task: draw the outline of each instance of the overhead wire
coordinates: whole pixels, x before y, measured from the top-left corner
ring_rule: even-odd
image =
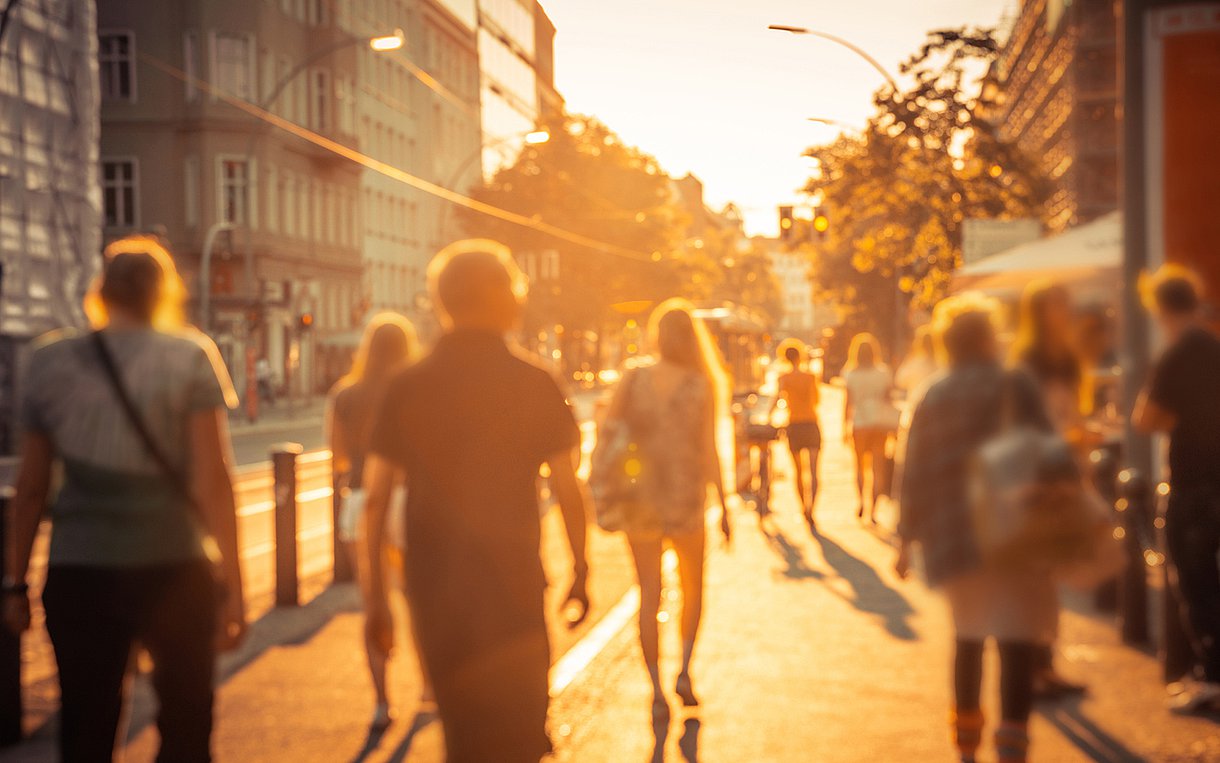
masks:
[[[373,171],[446,201],[482,214],[551,236],[564,241],[607,254],[642,261],[657,261],[654,255],[598,240],[525,215],[500,208],[438,185],[293,122],[212,84],[146,52],[140,52],[136,55],[143,62],[182,82],[190,84],[217,100],[224,102],[255,118]]]

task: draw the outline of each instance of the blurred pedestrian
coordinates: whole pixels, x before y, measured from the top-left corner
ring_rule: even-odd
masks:
[[[953,724],[956,742],[963,763],[974,763],[985,725],[980,700],[985,640],[996,639],[1000,658],[1001,723],[995,734],[1000,763],[1023,763],[1027,760],[1028,730],[1039,647],[1053,632],[1057,604],[1051,575],[1015,559],[1001,567],[985,561],[975,535],[970,490],[971,465],[979,448],[1002,430],[1006,410],[1013,426],[1028,426],[1050,432],[1051,426],[1035,383],[1025,375],[1006,372],[999,359],[995,327],[997,306],[987,298],[969,294],[947,299],[935,308],[934,327],[949,362],[946,375],[933,382],[916,406],[899,452],[903,455],[898,533],[901,541],[897,570],[903,578],[909,573],[913,545],[920,547],[929,584],[945,592],[955,628]]]
[[[201,333],[184,328],[181,308],[186,293],[169,253],[154,238],[128,237],[107,246],[103,273],[92,289],[86,307],[98,330],[91,333],[58,332],[39,341],[27,371],[22,416],[25,432],[10,531],[13,542],[4,577],[5,619],[18,632],[29,626],[28,566],[43,507],[50,495],[52,460],[63,461],[65,481],[50,510],[52,531],[43,603],[58,670],[61,698],[59,729],[60,754],[66,763],[108,761],[115,755],[133,646],[142,645],[154,662],[153,684],[158,700],[159,760],[189,763],[209,760],[213,716],[213,672],[217,650],[236,646],[246,628],[236,533],[236,517],[226,410],[238,401],[215,345]]]
[[[934,337],[930,326],[921,326],[916,331],[911,350],[898,369],[895,376],[895,386],[906,394],[909,401],[914,395],[939,369],[936,357]]]
[[[818,489],[818,466],[821,438],[817,409],[820,397],[818,377],[808,369],[805,345],[793,339],[780,344],[779,355],[789,364],[789,370],[778,378],[778,393],[771,411],[773,416],[781,400],[786,404],[788,415],[786,438],[794,463],[795,486],[804,517],[811,533],[816,531],[814,512]],[[805,485],[810,486],[807,499]]]
[[[689,671],[702,610],[708,484],[714,486],[724,511],[725,495],[716,432],[721,400],[727,395],[724,375],[712,338],[690,304],[674,298],[655,308],[649,323],[649,335],[654,355],[642,364],[627,371],[616,390],[606,419],[626,421],[639,447],[641,498],[635,511],[623,519],[642,595],[638,616],[641,650],[652,682],[654,722],[662,722],[671,712],[660,681],[658,614],[662,590],[662,554],[667,543],[676,553],[683,597],[681,618],[682,660],[674,691],[686,706],[698,705]]]
[[[1143,433],[1161,432],[1169,434],[1169,496],[1164,528],[1169,556],[1176,573],[1176,590],[1199,663],[1199,683],[1182,689],[1171,701],[1171,709],[1183,713],[1220,709],[1220,570],[1216,561],[1220,546],[1220,340],[1202,323],[1201,290],[1196,276],[1180,267],[1168,266],[1145,283],[1145,298],[1163,333],[1167,347],[1153,368],[1148,385],[1138,400],[1132,421]]]
[[[1065,286],[1048,281],[1038,281],[1026,288],[1021,299],[1016,341],[1012,349],[1012,364],[1037,382],[1052,423],[1068,442],[1073,443],[1082,463],[1087,456],[1084,427],[1086,400],[1083,362],[1075,346],[1074,327],[1075,314],[1070,293]],[[1085,687],[1062,676],[1054,667],[1054,641],[1042,645],[1035,682],[1036,696],[1050,699],[1084,693]]]
[[[889,462],[886,451],[889,437],[897,431],[900,416],[892,401],[893,377],[889,369],[882,361],[879,343],[871,333],[859,333],[852,339],[848,361],[843,373],[846,389],[846,400],[844,412],[844,439],[854,447],[858,501],[857,517],[865,518],[866,509],[871,522],[876,523],[876,505],[878,497],[888,489],[889,473]],[[871,492],[870,501],[865,502],[865,485],[866,473]]]
[[[527,283],[505,246],[491,240],[458,241],[440,252],[429,268],[430,287],[446,330],[431,354],[391,378],[382,403],[375,409],[370,446],[363,473],[368,529],[365,553],[370,604],[366,624],[371,639],[387,651],[392,641],[392,623],[381,564],[387,511],[395,485],[406,483],[406,593],[424,666],[433,683],[450,763],[534,763],[550,750],[546,724],[550,655],[543,603],[546,584],[540,557],[541,526],[537,482],[542,464],[548,465],[551,490],[558,500],[574,562],[573,581],[564,607],[573,626],[586,615],[585,498],[576,474],[581,433],[554,376],[506,342],[505,336],[519,325]]]
[[[367,326],[349,372],[333,388],[328,398],[326,423],[335,474],[335,485],[341,497],[338,531],[349,549],[349,558],[356,560],[366,611],[371,607],[367,568],[361,564],[361,539],[366,535],[365,518],[366,497],[361,481],[374,408],[380,399],[392,374],[419,356],[419,344],[414,327],[406,318],[395,313],[385,312],[374,316]],[[386,680],[387,663],[391,655],[370,639],[366,633],[365,646],[376,702],[371,728],[381,731],[392,722],[392,714]],[[401,589],[403,561],[405,492],[398,488],[392,495],[388,515],[389,532],[385,551],[392,571],[386,586]],[[421,699],[425,704],[433,701],[425,673]]]
[[[269,360],[265,356],[260,358],[256,361],[255,368],[256,381],[259,398],[269,406],[275,405],[275,397],[272,368]]]

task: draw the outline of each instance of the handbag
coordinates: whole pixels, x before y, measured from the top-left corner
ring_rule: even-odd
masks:
[[[215,565],[219,563],[221,557],[218,544],[209,530],[203,509],[199,505],[185,477],[173,464],[162,449],[141,415],[124,382],[116,362],[100,330],[91,333],[91,338],[110,386],[128,422],[145,448],[147,454],[154,462],[163,476],[190,508],[197,520],[197,525],[202,537],[202,544],[209,560]]]
[[[598,428],[597,443],[592,453],[590,474],[588,483],[594,502],[596,523],[603,531],[618,532],[625,529],[628,516],[632,515],[640,502],[640,481],[644,471],[644,464],[636,437],[626,415],[619,415],[602,422]],[[638,370],[624,378],[622,412],[630,409],[633,389],[640,371]]]
[[[1016,422],[1015,377],[1006,378],[1001,395],[1001,424],[999,432],[979,447],[971,465],[968,487],[975,539],[985,563],[1000,567],[1066,569],[1095,557],[1099,532],[1097,502],[1086,486],[1069,444],[1059,435]]]

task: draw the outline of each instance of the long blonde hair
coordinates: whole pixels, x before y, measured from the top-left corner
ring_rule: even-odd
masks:
[[[406,317],[394,312],[387,311],[374,315],[365,328],[351,367],[340,383],[343,387],[363,381],[379,379],[401,364],[415,360],[419,353],[419,343],[415,327]]]
[[[184,309],[187,291],[168,249],[157,237],[133,234],[108,244],[103,253],[104,263],[102,272],[91,284],[84,299],[84,309],[92,327],[100,329],[111,323],[112,309],[117,308],[158,329],[169,330],[180,328],[185,324]]]
[[[679,298],[673,298],[663,302],[653,310],[649,322],[649,337],[658,358],[697,371],[706,378],[712,391],[715,409],[719,413],[723,407],[728,386],[727,377],[718,349],[704,321],[695,314],[695,308],[689,301]]]
[[[853,337],[848,354],[848,360],[843,370],[846,373],[862,367],[867,368],[884,368],[880,344],[873,334],[866,332],[860,332]],[[870,362],[860,364],[862,354]]]

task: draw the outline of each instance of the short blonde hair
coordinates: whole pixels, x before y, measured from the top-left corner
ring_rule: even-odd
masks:
[[[1196,311],[1201,304],[1204,292],[1204,283],[1196,272],[1185,266],[1175,263],[1165,263],[1154,273],[1141,273],[1138,283],[1142,303],[1148,312],[1159,315],[1166,313],[1191,313]]]
[[[430,292],[443,317],[451,322],[482,310],[504,309],[508,303],[521,304],[528,294],[528,281],[513,258],[510,249],[502,243],[488,239],[469,239],[452,243],[440,251],[429,265],[427,273]]]
[[[177,329],[185,323],[183,312],[187,291],[168,248],[156,236],[132,235],[117,240],[108,245],[103,252],[104,263],[102,273],[91,283],[84,300],[84,310],[93,328],[102,328],[110,323],[112,309],[118,308],[159,329]]]
[[[996,337],[1002,327],[1000,302],[979,292],[966,292],[945,299],[937,304],[933,312],[932,329],[938,345],[947,363],[983,358],[988,352],[994,352]]]

